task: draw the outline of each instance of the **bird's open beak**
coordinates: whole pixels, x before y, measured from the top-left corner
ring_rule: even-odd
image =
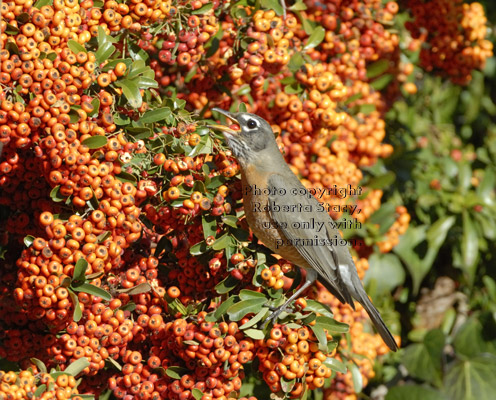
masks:
[[[240,131],[238,130],[231,129],[230,127],[223,125],[207,125],[208,128],[212,128],[213,129],[222,131],[224,133],[235,135],[240,133]],[[226,111],[219,108],[213,108],[212,111],[215,111],[225,116],[231,120],[236,123],[238,123],[238,122],[232,113]]]

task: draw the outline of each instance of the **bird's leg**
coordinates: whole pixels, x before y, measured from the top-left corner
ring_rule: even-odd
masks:
[[[308,269],[306,275],[305,283],[301,287],[282,305],[276,308],[270,317],[267,319],[263,325],[264,329],[271,320],[276,320],[281,313],[285,310],[287,306],[297,298],[309,287],[316,281],[318,276],[316,272],[312,269]]]

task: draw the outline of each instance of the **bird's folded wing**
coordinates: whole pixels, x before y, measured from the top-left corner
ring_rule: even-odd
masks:
[[[345,252],[349,253],[347,248],[341,249],[337,246],[325,245],[324,243],[334,240],[340,241],[341,237],[338,231],[331,227],[333,221],[327,212],[314,197],[309,193],[296,176],[288,178],[278,174],[272,174],[268,180],[270,215],[301,255],[318,274],[333,290],[330,291],[337,296],[340,301],[353,305],[353,301],[345,281],[346,277],[342,276],[340,265],[355,268],[351,260],[352,265],[347,265],[351,256],[346,257]],[[298,213],[285,211],[295,209],[294,205],[300,205],[303,210],[310,210]],[[322,222],[324,223],[320,230],[308,228]],[[296,188],[292,193],[288,193],[288,188]],[[282,190],[286,190],[286,195],[281,195]]]

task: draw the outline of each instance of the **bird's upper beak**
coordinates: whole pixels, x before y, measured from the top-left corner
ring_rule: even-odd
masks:
[[[235,135],[240,133],[240,131],[238,130],[231,129],[230,127],[223,125],[219,125],[215,124],[217,125],[207,125],[207,127],[218,130],[223,131],[221,132],[233,135]],[[235,116],[231,113],[227,111],[223,110],[219,108],[213,108],[212,111],[215,111],[225,116],[236,123],[238,123],[238,122]]]

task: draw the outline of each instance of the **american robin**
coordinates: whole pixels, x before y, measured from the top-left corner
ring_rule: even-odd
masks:
[[[273,131],[267,121],[256,115],[244,112],[232,113],[214,107],[214,110],[224,115],[239,125],[240,130],[235,130],[223,125],[214,125],[209,127],[222,131],[230,148],[240,164],[243,189],[243,203],[247,221],[254,234],[271,250],[307,271],[304,284],[280,307],[271,315],[270,320],[275,320],[286,306],[317,280],[343,303],[348,303],[354,308],[354,298],[363,306],[386,344],[395,352],[398,347],[392,335],[364,290],[346,242],[342,238],[328,212],[302,184],[286,163],[277,145]]]

